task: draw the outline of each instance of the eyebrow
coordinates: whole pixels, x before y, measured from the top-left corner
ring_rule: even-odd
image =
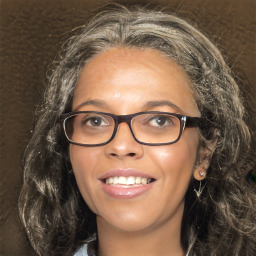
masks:
[[[182,109],[172,102],[167,100],[162,100],[164,101],[150,101],[146,103],[143,107],[143,108],[148,109],[160,106],[168,106],[172,108],[177,110],[178,112],[182,112]],[[89,100],[82,103],[75,108],[75,111],[79,110],[81,107],[90,105],[103,108],[108,106],[106,102],[104,100],[92,99],[94,100]]]
[[[82,103],[75,108],[75,111],[79,110],[81,107],[91,105],[98,107],[105,107],[108,105],[104,102],[106,101],[100,100],[95,99],[93,100],[89,100]]]
[[[162,100],[164,101],[151,101],[147,102],[144,106],[146,108],[152,108],[160,106],[168,106],[172,108],[178,110],[176,111],[182,112],[182,109],[172,102],[167,100]]]

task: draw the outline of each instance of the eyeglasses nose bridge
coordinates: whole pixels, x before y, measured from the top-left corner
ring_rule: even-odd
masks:
[[[120,126],[118,125],[125,122],[126,123],[127,123],[130,128],[131,124],[131,121],[133,117],[132,115],[119,115],[121,116],[117,116],[117,120],[116,120],[117,122],[117,126]]]
[[[114,123],[116,123],[114,133],[114,137],[115,137],[118,130],[119,125],[122,123],[126,123],[128,126],[130,130],[133,137],[134,137],[134,135],[131,125],[131,120],[133,119],[134,115],[119,115],[121,116],[116,116],[115,119],[116,122]]]

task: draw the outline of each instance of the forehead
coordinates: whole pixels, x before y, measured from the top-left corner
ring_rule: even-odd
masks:
[[[160,72],[165,65],[167,69],[171,65],[173,70],[174,69],[182,73],[186,77],[187,81],[189,80],[187,76],[185,71],[169,57],[165,53],[155,49],[147,48],[125,47],[114,47],[93,57],[85,66],[82,72],[86,72],[87,71],[92,72],[96,67],[96,69],[100,68],[103,71],[108,70],[112,70],[113,72],[118,64],[118,67],[133,68],[136,64],[136,70],[138,67],[142,68],[146,68],[152,71]],[[160,62],[162,66],[158,66]]]
[[[117,47],[99,54],[93,58],[86,64],[81,73],[75,92],[73,108],[75,108],[84,100],[91,100],[98,99],[111,102],[120,98],[120,106],[125,103],[129,103],[138,105],[144,101],[161,100],[170,100],[174,101],[182,107],[188,108],[197,109],[190,90],[190,81],[183,69],[163,53],[157,50],[151,49],[142,49]]]

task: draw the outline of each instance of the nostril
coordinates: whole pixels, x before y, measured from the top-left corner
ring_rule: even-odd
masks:
[[[118,157],[123,155],[121,154],[111,153],[110,155],[114,157]],[[136,154],[137,153],[130,153],[126,154],[126,156],[134,157]]]

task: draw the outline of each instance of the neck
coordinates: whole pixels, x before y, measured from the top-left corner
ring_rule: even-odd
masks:
[[[157,256],[161,255],[172,256],[184,256],[185,253],[181,245],[180,237],[181,227],[181,218],[164,221],[160,226],[158,222],[157,227],[152,226],[152,227],[137,231],[127,231],[121,230],[113,226],[109,225],[103,218],[97,217],[98,233],[98,256],[116,256],[120,255],[124,256],[139,255],[144,255]]]

